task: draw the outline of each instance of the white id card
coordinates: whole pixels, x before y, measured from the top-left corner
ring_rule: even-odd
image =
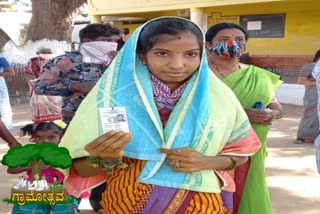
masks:
[[[120,131],[129,132],[129,128],[127,118],[126,111],[125,107],[105,107],[103,108],[99,108],[100,119],[101,125],[103,132],[104,133],[108,132],[112,130],[116,131]]]

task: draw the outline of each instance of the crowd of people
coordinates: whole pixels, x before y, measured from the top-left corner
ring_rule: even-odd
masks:
[[[79,201],[86,192],[90,191],[90,202],[94,210],[101,213],[155,213],[183,213],[272,214],[272,207],[265,176],[265,160],[267,156],[267,136],[273,121],[282,118],[282,108],[275,96],[275,91],[282,82],[279,76],[256,66],[240,63],[239,59],[244,52],[249,38],[248,34],[240,25],[224,22],[211,26],[205,33],[193,22],[184,18],[167,17],[154,19],[137,28],[126,42],[125,35],[130,33],[111,24],[89,24],[79,32],[80,42],[79,49],[53,58],[51,49],[44,47],[38,48],[37,57],[31,59],[24,71],[30,79],[30,102],[34,123],[21,128],[22,135],[30,135],[30,142],[38,143],[51,142],[68,149],[73,160],[72,166],[64,172],[44,165],[38,177],[55,178],[64,186],[70,195]],[[12,147],[21,145],[8,131],[11,121],[6,115],[11,115],[8,93],[3,78],[15,73],[3,56],[0,61],[3,70],[0,74],[0,110],[1,114],[0,129],[1,137]],[[315,140],[319,133],[319,123],[310,113],[316,104],[307,91],[305,98],[305,113],[298,132],[297,143]],[[121,114],[121,123],[129,123],[129,132],[120,129],[103,132],[100,109],[125,107],[126,116]],[[299,81],[307,87],[320,83],[320,64],[315,65],[320,53],[316,53],[314,64],[305,66]],[[29,210],[33,213],[42,213],[48,210],[44,205],[14,206],[13,213]],[[27,172],[30,182],[34,180],[28,167],[8,169],[8,173],[18,174]],[[61,213],[63,209],[78,212],[77,207],[73,204],[68,207],[61,207]],[[317,139],[318,163],[320,167],[320,140]],[[65,124],[56,123],[61,118]],[[310,76],[314,65],[313,73],[314,79]],[[312,126],[313,133],[307,126]],[[54,213],[60,213],[57,208]]]

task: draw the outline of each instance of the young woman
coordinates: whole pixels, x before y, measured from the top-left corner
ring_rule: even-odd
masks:
[[[103,76],[81,105],[60,144],[69,149],[71,155],[74,159],[73,166],[70,170],[66,185],[67,189],[77,196],[84,190],[107,180],[108,186],[102,196],[102,213],[225,213],[220,195],[221,187],[234,190],[232,179],[226,171],[244,163],[248,157],[258,150],[260,143],[251,128],[245,113],[231,90],[209,71],[204,51],[202,30],[189,20],[178,18],[159,18],[149,22],[135,31]],[[119,131],[102,132],[98,110],[105,107],[126,107],[130,133]]]
[[[239,63],[239,58],[245,49],[248,38],[248,34],[241,26],[231,23],[220,23],[209,28],[206,34],[206,47],[210,69],[227,85],[231,88],[239,100],[242,106],[245,110],[253,128],[262,143],[261,149],[254,155],[250,159],[246,164],[235,170],[235,177],[237,186],[237,190],[234,196],[234,203],[233,212],[241,214],[272,214],[271,204],[265,178],[265,159],[267,155],[266,146],[266,138],[272,121],[282,117],[281,106],[275,98],[274,92],[282,82],[277,75],[252,65],[247,65]],[[237,175],[247,175],[246,179],[242,179]]]

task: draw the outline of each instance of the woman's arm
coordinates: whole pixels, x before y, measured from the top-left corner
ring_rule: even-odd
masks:
[[[270,124],[273,120],[282,118],[283,114],[282,113],[282,108],[281,104],[277,101],[276,97],[274,96],[271,102],[266,108],[267,109],[257,109],[253,108],[247,109],[245,110],[249,119],[251,123],[258,123],[266,125],[270,125]]]
[[[9,147],[11,148],[18,145],[21,145],[8,130],[0,119],[0,136],[3,140],[7,142]]]
[[[88,157],[85,157],[83,158],[74,159],[73,162],[73,166],[77,174],[81,177],[89,177],[101,174],[102,173],[106,173],[105,171],[93,166],[93,164],[89,161]]]
[[[312,71],[315,65],[314,63],[312,64],[307,64],[303,66],[297,80],[297,83],[300,84],[307,86],[312,86],[316,85],[315,79],[312,76]]]
[[[230,170],[238,166],[244,164],[248,160],[248,156],[235,156],[227,155],[209,156],[205,156],[193,149],[189,147],[183,147],[185,148],[173,149],[167,149],[161,148],[159,151],[166,154],[169,161],[166,165],[173,167],[173,170],[179,172],[193,172],[205,170]]]
[[[210,156],[206,156],[205,159],[207,160],[206,163],[207,163],[206,166],[207,169],[224,170],[230,170],[245,163],[247,160],[248,162],[248,156],[239,156],[222,155],[218,156],[213,156],[215,157]]]
[[[106,173],[106,169],[104,170],[98,168],[102,166],[103,167],[107,165],[107,162],[113,162],[115,163],[121,161],[123,154],[123,149],[130,141],[132,137],[129,133],[126,133],[122,131],[116,132],[118,131],[110,131],[100,136],[91,142],[87,146],[86,144],[85,150],[89,152],[90,157],[96,160],[100,160],[101,165],[93,162],[87,157],[75,159],[73,161],[73,166],[78,175],[82,177],[88,177],[97,175],[102,173],[102,172]]]
[[[9,77],[14,77],[15,76],[15,72],[13,68],[12,67],[9,67],[5,68],[3,72],[0,73],[0,78],[1,76],[6,78]]]
[[[299,84],[307,86],[314,86],[316,85],[316,81],[314,80],[312,80],[304,76],[299,76],[297,82]]]
[[[277,97],[273,97],[272,101],[271,102],[267,107],[268,108],[272,110],[271,113],[270,111],[272,117],[266,122],[271,122],[275,119],[279,119],[282,118],[283,114],[282,113],[282,107],[281,105],[276,98]]]

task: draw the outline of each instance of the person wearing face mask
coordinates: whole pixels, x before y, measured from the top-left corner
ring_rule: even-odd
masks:
[[[39,123],[48,121],[52,121],[61,119],[61,97],[41,95],[38,95],[34,93],[35,82],[39,77],[42,71],[44,65],[53,57],[51,48],[46,47],[40,47],[36,53],[38,56],[30,59],[24,69],[24,73],[25,77],[29,79],[30,97],[30,104],[32,111],[32,117],[33,115],[32,122]]]
[[[239,62],[240,57],[245,49],[248,38],[247,32],[240,26],[236,24],[223,22],[210,27],[206,33],[206,47],[209,65],[214,74],[222,80],[227,85],[231,88],[239,100],[242,106],[245,110],[253,128],[258,136],[262,144],[261,149],[247,161],[247,163],[235,169],[234,176],[236,186],[236,191],[230,198],[230,193],[225,192],[229,206],[229,213],[250,214],[271,214],[272,210],[271,203],[265,178],[265,159],[267,155],[266,146],[266,139],[273,120],[282,118],[281,106],[275,97],[275,91],[282,82],[279,76],[256,66],[243,64]]]
[[[36,82],[35,93],[41,95],[62,96],[62,120],[69,125],[77,109],[82,101],[98,80],[116,55],[117,43],[120,33],[120,29],[110,24],[89,24],[79,31],[79,35],[81,44],[78,51],[67,52],[63,55],[55,58],[47,62],[43,69],[43,71]]]
[[[59,56],[47,62],[36,84],[35,91],[38,94],[43,94],[62,97],[62,119],[65,123],[69,124],[71,121],[81,103],[100,78],[111,62],[117,54],[117,42],[121,33],[120,29],[113,25],[109,24],[89,24],[79,31],[80,42],[79,51],[66,52],[65,55]],[[97,212],[100,208],[101,192],[105,190],[106,184],[104,183],[91,190],[90,202],[92,207]]]

